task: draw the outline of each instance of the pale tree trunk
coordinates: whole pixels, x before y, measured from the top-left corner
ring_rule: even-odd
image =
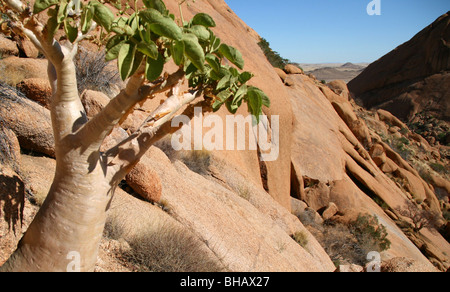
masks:
[[[74,259],[69,256],[76,254],[80,255],[80,270],[85,271],[93,270],[95,264],[98,246],[104,227],[107,207],[110,200],[112,187],[109,183],[99,160],[100,156],[99,150],[83,144],[83,141],[90,141],[89,133],[84,132],[85,136],[74,134],[76,129],[87,122],[76,88],[75,69],[72,60],[64,60],[56,70],[56,74],[58,78],[56,94],[54,95],[51,113],[56,144],[56,170],[54,180],[46,200],[20,242],[17,250],[1,270],[28,271],[66,271],[69,263]]]
[[[4,265],[0,267],[0,271],[93,271],[96,263],[99,244],[103,233],[108,208],[117,185],[155,142],[167,134],[177,129],[170,128],[170,121],[178,111],[187,105],[186,113],[191,115],[194,105],[190,103],[200,95],[196,93],[183,93],[178,90],[179,83],[184,77],[184,72],[180,70],[166,77],[164,81],[157,84],[145,84],[142,69],[131,77],[125,89],[106,106],[96,117],[88,121],[78,94],[73,58],[77,50],[77,44],[70,48],[61,47],[56,41],[48,39],[42,26],[34,19],[27,19],[27,27],[16,26],[45,54],[49,61],[49,77],[53,90],[51,110],[52,122],[55,139],[56,167],[55,177],[47,197],[36,216],[18,245],[17,249]],[[139,130],[124,141],[119,141],[116,146],[104,152],[99,151],[104,140],[114,128],[137,104],[157,93],[164,92],[172,89],[172,95],[150,115]],[[17,0],[5,1],[19,13],[22,9]]]

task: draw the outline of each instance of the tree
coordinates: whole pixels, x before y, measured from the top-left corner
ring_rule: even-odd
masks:
[[[92,1],[85,3],[78,0],[36,0],[33,8],[18,0],[0,0],[2,18],[14,32],[27,37],[48,58],[48,74],[53,90],[51,109],[52,124],[55,139],[56,167],[55,177],[47,198],[13,254],[0,269],[4,271],[66,271],[72,255],[80,255],[80,271],[91,271],[95,267],[98,247],[104,228],[108,206],[118,184],[155,142],[178,129],[171,128],[170,121],[178,111],[184,109],[184,115],[193,116],[193,106],[201,106],[205,110],[218,111],[223,105],[234,114],[243,102],[247,103],[248,109],[258,120],[264,106],[271,106],[268,97],[259,89],[247,84],[254,75],[249,72],[240,72],[244,67],[244,61],[240,52],[235,48],[223,43],[211,30],[217,25],[209,15],[200,12],[189,22],[180,19],[180,26],[161,0],[143,0],[144,7],[123,7],[118,1]],[[74,61],[80,43],[98,29],[102,34],[102,39],[106,39],[106,60],[117,60],[120,75],[123,80],[128,80],[126,87],[95,117],[88,120],[78,94]],[[105,139],[136,105],[162,92],[167,92],[167,99],[145,120],[137,131],[107,151],[101,152],[100,147]],[[178,70],[170,74],[162,74],[168,60],[178,65]],[[57,29],[64,29],[66,42],[54,38]],[[49,17],[47,23],[41,23],[37,17],[42,13],[47,13]],[[189,91],[181,91],[181,83],[188,79]],[[114,16],[111,4],[120,11]],[[235,66],[223,65],[224,58]]]
[[[396,210],[398,214],[404,217],[411,219],[413,228],[413,231],[417,233],[424,228],[436,228],[439,224],[439,214],[434,214],[430,210],[426,210],[421,207],[410,201],[407,201],[406,207],[402,208],[397,208]]]

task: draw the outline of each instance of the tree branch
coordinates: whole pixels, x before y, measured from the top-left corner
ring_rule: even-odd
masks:
[[[14,11],[18,13],[22,13],[24,10],[24,4],[19,0],[3,0],[6,2],[7,6],[14,10]]]
[[[164,92],[169,90],[177,84],[184,76],[184,72],[180,69],[162,82],[155,84],[144,84],[144,77],[142,72],[137,73],[131,77],[125,89],[114,98],[109,103],[101,112],[82,127],[79,134],[83,137],[93,137],[90,140],[85,138],[84,143],[88,144],[85,146],[99,148],[105,139],[117,124],[131,112],[135,106],[137,104],[158,93]]]
[[[108,166],[113,169],[109,173],[111,180],[113,183],[122,179],[139,161],[152,145],[167,135],[174,132],[179,129],[171,127],[171,121],[178,111],[185,106],[189,104],[202,94],[198,92],[191,92],[175,95],[179,102],[175,103],[171,95],[164,104],[172,106],[169,113],[163,116],[157,117],[158,108],[150,116],[155,117],[149,123],[142,126],[141,129],[117,145],[106,152],[105,155],[108,160]],[[193,108],[199,104],[191,104],[184,112],[187,116],[192,117],[194,113]],[[168,107],[164,106],[162,107],[168,109]]]

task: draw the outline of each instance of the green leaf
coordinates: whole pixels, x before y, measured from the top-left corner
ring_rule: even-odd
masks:
[[[36,1],[33,8],[33,14],[36,14],[41,12],[54,5],[55,5],[59,4],[59,0],[36,0]]]
[[[256,87],[250,86],[252,87],[248,87],[247,94],[247,99],[249,110],[250,113],[255,116],[257,122],[259,122],[259,117],[262,113],[262,107],[263,105],[269,107],[270,105],[270,101],[266,94],[263,91]]]
[[[214,70],[210,72],[210,77],[214,80],[218,81],[220,80],[224,77],[231,74],[229,70],[225,67],[221,66],[219,70],[219,72],[214,71]]]
[[[230,87],[230,81],[232,77],[231,75],[227,75],[221,79],[217,85],[216,90],[221,91],[219,90],[225,89],[229,87]]]
[[[199,40],[205,42],[209,41],[210,37],[210,33],[206,27],[199,25],[195,25],[188,29],[188,32],[195,34]]]
[[[166,37],[175,40],[182,40],[182,31],[174,21],[173,19],[167,16],[162,15],[158,10],[151,8],[140,12],[139,15],[144,21],[150,24],[150,30],[156,34],[160,36]]]
[[[135,55],[132,68],[129,75],[132,76],[140,67],[143,60],[145,56],[144,54],[140,52],[136,52]]]
[[[247,85],[243,84],[238,90],[234,96],[233,101],[234,104],[238,103],[243,99],[246,94],[247,96],[248,89]]]
[[[270,107],[270,100],[268,96],[260,89],[256,87],[252,86],[250,88],[249,86],[249,91],[250,91],[254,92],[260,96],[262,102],[262,106],[263,105],[267,107]]]
[[[130,28],[131,28],[133,36],[135,34],[138,28],[139,24],[139,16],[138,18],[135,12],[130,18],[127,23]]]
[[[216,52],[219,48],[221,44],[221,42],[220,38],[217,38],[210,30],[210,53],[212,53]]]
[[[46,25],[46,29],[47,29],[49,35],[48,36],[51,40],[58,29],[60,25],[60,23],[58,23],[57,16],[57,12],[55,9],[51,9],[47,12],[50,17]]]
[[[247,97],[249,109],[249,112],[253,115],[254,115],[258,122],[259,122],[259,117],[262,111],[262,98],[258,93],[257,91],[251,90],[249,89],[247,93]]]
[[[120,35],[115,35],[111,37],[106,44],[105,48],[107,49],[105,50],[110,50],[112,48],[125,40],[125,37]]]
[[[124,27],[114,26],[111,27],[110,31],[111,31],[119,35],[123,35],[132,36],[134,35],[134,31],[133,30],[130,26],[126,25]]]
[[[239,76],[240,75],[238,70],[236,68],[230,67],[229,70],[232,76],[236,78],[236,81]]]
[[[217,97],[222,101],[220,102],[224,102],[234,94],[229,90],[227,89],[228,90],[224,90],[217,94]]]
[[[78,35],[78,28],[71,25],[70,23],[70,19],[65,19],[64,22],[64,30],[69,41],[72,43],[77,39]]]
[[[67,15],[66,13],[68,4],[66,0],[62,0],[64,1],[60,1],[60,4],[58,9],[57,18],[58,23],[62,23],[66,17]]]
[[[185,49],[185,45],[183,41],[175,41],[172,47],[172,53],[173,59],[176,65],[179,66],[182,64],[184,57]]]
[[[227,108],[230,113],[235,114],[237,111],[239,107],[240,106],[234,103],[230,100],[226,100],[228,101],[225,103]]]
[[[212,17],[205,13],[200,13],[196,15],[195,15],[193,19],[192,20],[192,24],[197,25],[201,25],[205,27],[215,27],[216,25],[216,24]]]
[[[221,68],[220,61],[215,55],[211,54],[207,54],[205,57],[206,61],[216,73],[219,73]]]
[[[246,71],[246,72],[241,73],[239,76],[238,81],[242,84],[243,84],[247,83],[250,79],[254,77],[255,76],[251,73]]]
[[[137,45],[137,50],[140,52],[153,59],[157,59],[159,54],[157,45],[153,42],[148,43],[144,42],[142,42]]]
[[[123,44],[124,46],[125,42],[126,41],[122,40],[116,44],[109,49],[107,49],[107,52],[105,58],[106,61],[111,61],[118,58],[119,53],[122,46]],[[109,45],[109,42],[108,43]]]
[[[88,32],[92,25],[95,9],[91,6],[87,6],[83,11],[81,17],[82,22],[81,23],[81,29],[84,35],[85,34]]]
[[[202,46],[199,44],[198,39],[195,35],[190,33],[185,33],[187,34],[183,34],[182,40],[183,40],[185,47],[185,53],[188,58],[199,70],[204,71],[205,57],[205,55]]]
[[[91,2],[91,4],[94,8],[94,13],[93,17],[94,21],[104,28],[109,32],[110,32],[112,23],[114,21],[115,17],[111,10],[101,3],[97,1]]]
[[[165,15],[167,12],[166,6],[163,1],[159,0],[143,0],[144,4],[147,8],[152,8],[160,12],[160,13]]]
[[[219,110],[220,110],[221,106],[225,103],[219,100],[215,100],[212,106],[213,111],[216,112]]]
[[[193,78],[196,74],[198,72],[198,68],[190,61],[188,60],[185,64],[185,68],[184,70],[186,74],[186,78],[189,80]]]
[[[121,78],[125,81],[130,75],[131,71],[134,61],[135,56],[136,46],[129,43],[124,43],[120,48],[118,55],[118,62],[119,70]]]
[[[129,19],[130,18],[121,16],[113,20],[112,25],[112,27],[118,27],[125,28],[125,27],[127,24],[129,20]]]
[[[219,48],[219,52],[225,57],[232,63],[242,70],[244,66],[244,61],[242,55],[239,50],[231,46],[225,44],[221,44]]]
[[[147,58],[146,71],[146,78],[151,82],[159,78],[161,75],[164,69],[165,60],[163,56],[159,54],[157,59],[155,60],[151,58]]]

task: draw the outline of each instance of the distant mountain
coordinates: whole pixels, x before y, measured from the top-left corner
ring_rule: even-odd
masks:
[[[443,120],[450,121],[450,12],[447,12],[430,25],[420,32],[409,41],[400,46],[369,66],[348,84],[350,90],[365,108],[381,108],[389,111],[405,121],[411,120],[416,114],[424,111]]]
[[[346,83],[351,80],[359,74],[366,68],[368,64],[363,63],[359,64],[354,64],[349,62],[344,64],[342,63],[335,63],[313,64],[299,64],[299,66],[303,68],[307,74],[312,74],[319,80],[323,80],[329,82],[336,80],[342,80]]]
[[[349,69],[360,70],[365,68],[365,66],[363,66],[355,64],[349,62],[347,63],[346,63],[339,68],[345,69]]]

